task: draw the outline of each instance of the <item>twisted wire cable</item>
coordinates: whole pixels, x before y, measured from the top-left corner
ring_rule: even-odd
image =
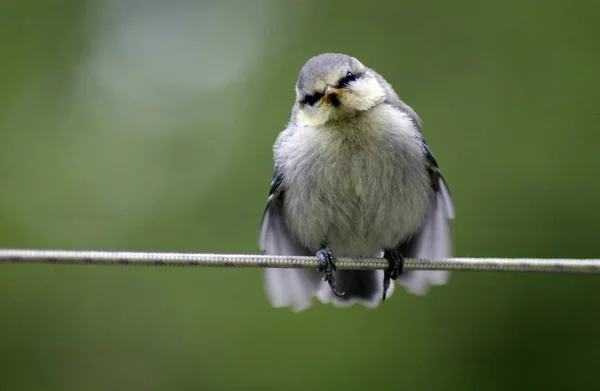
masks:
[[[242,268],[318,268],[319,262],[316,257],[298,256],[282,256],[235,254],[143,252],[78,251],[21,249],[0,249],[0,264],[47,264],[147,266]],[[434,259],[414,259],[406,258],[404,270],[488,271],[509,272],[545,272],[568,273],[600,273],[600,259],[542,259],[520,258],[456,258]],[[385,259],[375,258],[349,258],[341,257],[336,260],[336,267],[340,270],[382,270],[388,268],[388,263]]]

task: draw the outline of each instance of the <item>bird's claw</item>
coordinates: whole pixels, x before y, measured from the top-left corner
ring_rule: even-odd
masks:
[[[328,248],[323,248],[318,251],[316,255],[319,260],[319,264],[318,271],[325,273],[324,281],[329,283],[329,285],[332,291],[336,296],[340,297],[344,296],[345,292],[338,292],[336,288],[337,288],[337,280],[336,280],[333,272],[336,270],[335,261],[334,263],[335,258],[334,254]]]
[[[384,256],[385,259],[388,260],[389,266],[384,272],[383,289],[383,300],[386,300],[387,291],[389,288],[391,280],[395,280],[402,274],[404,266],[404,259],[400,252],[396,251],[385,251]]]

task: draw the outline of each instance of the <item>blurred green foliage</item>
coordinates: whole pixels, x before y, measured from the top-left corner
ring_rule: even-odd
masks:
[[[272,171],[272,142],[288,120],[297,72],[310,56],[329,51],[348,53],[380,72],[424,119],[424,133],[448,180],[456,203],[455,252],[457,256],[597,257],[600,234],[598,133],[600,91],[599,2],[587,1],[424,2],[331,1],[279,2],[272,0],[205,2],[31,0],[0,3],[0,247],[256,253],[257,234]],[[449,284],[418,298],[399,290],[376,311],[358,307],[342,310],[317,304],[302,314],[269,308],[259,270],[164,269],[5,265],[0,267],[0,390],[338,390],[512,390],[599,390],[600,338],[600,282],[597,276],[472,273],[454,273]]]

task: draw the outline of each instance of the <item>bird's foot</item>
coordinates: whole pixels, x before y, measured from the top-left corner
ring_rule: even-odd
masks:
[[[336,269],[335,262],[335,257],[333,253],[328,248],[324,247],[318,251],[316,255],[320,263],[318,269],[319,272],[324,272],[325,276],[324,281],[329,283],[329,285],[333,292],[336,296],[341,297],[344,295],[344,292],[338,292],[336,288],[337,286],[337,282],[333,273]]]
[[[384,271],[383,290],[383,300],[387,299],[386,298],[387,291],[389,288],[391,280],[395,280],[402,274],[404,266],[404,259],[402,255],[399,251],[395,250],[384,251],[384,257],[389,263],[388,269]]]

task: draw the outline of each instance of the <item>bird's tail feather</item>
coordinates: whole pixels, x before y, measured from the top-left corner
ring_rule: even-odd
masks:
[[[271,268],[265,270],[266,287],[267,295],[274,307],[291,307],[295,311],[301,311],[307,308],[312,304],[313,298],[322,283],[322,274],[315,270],[301,269],[281,269]]]
[[[344,292],[344,296],[339,297],[334,294],[328,284],[323,284],[316,295],[322,303],[330,303],[336,306],[345,307],[358,303],[370,308],[377,307],[381,301],[383,296],[383,271],[378,270],[374,271],[361,271],[346,270],[336,272],[335,276],[337,280],[337,291]],[[387,297],[390,297],[395,287],[392,283],[387,292]]]

